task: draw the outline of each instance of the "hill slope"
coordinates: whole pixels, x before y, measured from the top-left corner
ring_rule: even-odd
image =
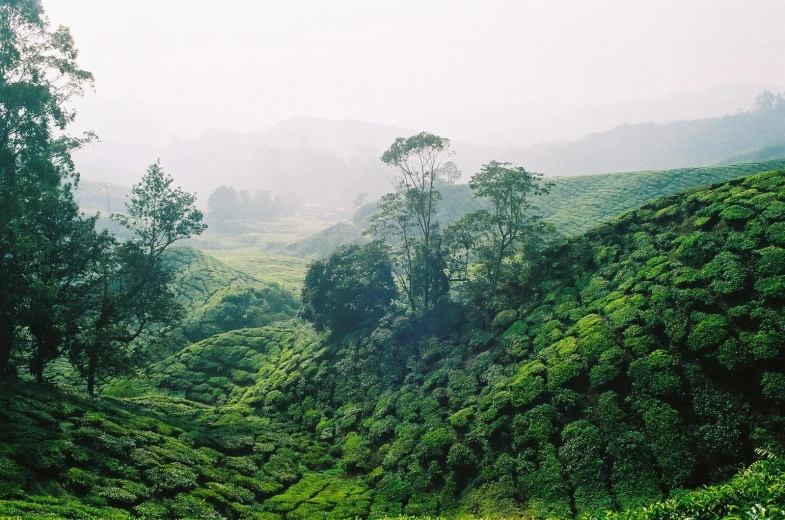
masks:
[[[252,276],[230,267],[215,258],[187,247],[174,247],[168,253],[166,260],[168,266],[176,272],[174,284],[178,299],[187,312],[182,324],[183,334],[188,341],[195,342],[219,333],[247,327],[259,327],[294,317],[299,307],[299,300],[289,291],[274,282],[264,282]]]
[[[4,473],[0,512],[71,508],[101,508],[100,515],[122,518],[126,511],[149,517],[300,519],[424,515],[552,518],[602,514],[603,510],[635,508],[681,494],[681,489],[722,482],[755,458],[755,447],[781,452],[785,446],[785,349],[783,343],[785,296],[785,169],[658,200],[570,240],[550,252],[505,293],[512,305],[498,314],[488,329],[472,319],[472,309],[450,304],[421,319],[390,316],[373,330],[328,340],[303,327],[292,326],[236,331],[208,338],[151,367],[148,380],[121,380],[107,390],[113,395],[164,394],[94,403],[27,386],[0,390],[0,469]],[[698,493],[664,506],[671,517],[722,518],[731,504],[751,508],[751,501],[783,498],[782,467],[764,464],[739,477],[734,486]],[[621,517],[651,518],[651,510]]]
[[[209,404],[244,404],[277,421],[301,425],[304,432],[330,444],[335,466],[352,475],[364,475],[375,487],[369,514],[500,514],[557,517],[642,506],[686,488],[723,481],[755,457],[754,448],[784,449],[785,357],[782,340],[785,281],[785,170],[661,199],[569,241],[546,256],[507,296],[518,305],[498,314],[490,331],[476,327],[459,309],[445,310],[423,320],[390,320],[373,331],[325,343],[292,340],[289,347],[241,363],[253,376],[232,372],[222,359],[246,359],[251,337],[238,342],[224,336],[206,341],[163,363],[154,385]]]

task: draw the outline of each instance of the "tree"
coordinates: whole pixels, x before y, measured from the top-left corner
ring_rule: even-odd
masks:
[[[283,192],[276,195],[274,200],[275,216],[289,216],[293,215],[304,205],[305,201],[303,197],[299,194],[294,192]]]
[[[72,362],[86,380],[90,396],[94,394],[96,377],[101,374],[125,373],[137,363],[139,352],[134,343],[153,329],[173,324],[181,315],[181,310],[170,287],[173,275],[164,265],[162,256],[169,246],[178,241],[201,233],[206,227],[202,222],[202,214],[195,206],[195,196],[172,187],[173,179],[164,173],[159,163],[154,163],[147,171],[140,184],[133,187],[131,200],[126,204],[126,213],[112,216],[115,221],[133,232],[135,237],[122,243],[105,233],[99,237],[98,257],[90,274],[90,288],[86,304],[80,319],[80,333],[69,353]]]
[[[71,188],[78,180],[69,154],[92,138],[89,134],[80,139],[68,136],[65,131],[75,117],[75,112],[68,108],[68,103],[93,85],[92,75],[77,66],[78,52],[68,30],[62,26],[53,32],[38,0],[15,0],[0,3],[0,372],[7,370],[25,315],[44,314],[57,298],[45,295],[40,280],[42,260],[71,222],[79,218],[72,200]],[[54,217],[64,226],[54,234],[48,233],[47,223]],[[54,270],[45,274],[50,277],[56,276]]]
[[[239,218],[241,214],[240,205],[240,197],[237,191],[233,188],[222,185],[211,194],[208,199],[208,210],[210,218],[218,222],[224,222],[234,220]]]
[[[412,308],[430,309],[446,291],[444,280],[445,262],[440,250],[441,242],[438,224],[435,219],[440,193],[435,187],[443,160],[452,153],[449,140],[426,132],[406,138],[398,138],[382,156],[381,161],[397,170],[398,174],[395,185],[395,193],[387,196],[381,201],[379,213],[372,218],[372,224],[368,232],[384,239],[389,232],[402,241],[393,248],[393,256],[397,273]]]
[[[476,196],[489,199],[492,205],[491,211],[481,210],[475,214],[475,220],[484,220],[487,234],[480,249],[486,279],[493,291],[497,288],[503,274],[505,260],[512,258],[519,252],[516,248],[524,238],[534,236],[545,230],[541,217],[533,213],[535,209],[529,199],[548,193],[551,184],[541,182],[542,174],[527,172],[523,167],[513,167],[508,163],[492,161],[482,167],[481,171],[473,176],[469,183]]]
[[[392,267],[386,248],[378,242],[343,246],[326,259],[314,261],[309,265],[301,293],[303,306],[300,315],[313,323],[317,329],[324,330],[328,328],[337,333],[344,333],[358,328],[367,323],[373,323],[384,315],[391,302],[397,296],[397,290],[391,273]]]
[[[265,191],[259,190],[251,200],[252,209],[249,212],[252,218],[261,219],[269,218],[275,216],[275,209],[273,199],[269,190]]]
[[[39,382],[43,381],[43,375],[46,365],[60,356],[65,346],[77,334],[75,325],[80,304],[84,297],[87,284],[84,276],[95,257],[96,252],[94,247],[96,243],[95,224],[98,216],[86,219],[74,217],[79,213],[71,192],[67,185],[57,198],[52,198],[46,212],[49,218],[40,229],[48,246],[39,251],[34,273],[28,286],[27,303],[23,306],[21,323],[25,325],[33,340],[29,363],[30,372]]]
[[[443,248],[447,261],[448,277],[451,282],[467,282],[470,278],[470,265],[483,238],[489,232],[489,222],[484,212],[469,212],[445,229],[444,233]]]
[[[353,210],[357,211],[368,203],[368,199],[369,193],[367,192],[361,192],[357,194],[357,195],[353,203]]]
[[[458,168],[455,163],[451,161],[446,161],[438,170],[439,179],[443,179],[446,185],[450,186],[454,185],[456,181],[462,177],[462,172]]]
[[[752,111],[760,113],[772,113],[785,108],[785,100],[780,92],[775,94],[768,90],[762,90],[756,97],[753,102]]]

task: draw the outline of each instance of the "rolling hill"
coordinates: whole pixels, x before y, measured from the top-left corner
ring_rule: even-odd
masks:
[[[174,247],[167,254],[166,263],[176,274],[174,285],[177,298],[187,312],[181,324],[183,336],[192,343],[220,333],[250,327],[259,327],[294,317],[300,304],[296,296],[276,282],[264,282],[251,275],[232,268],[212,257],[187,247]]]
[[[785,169],[661,198],[569,239],[549,252],[506,291],[508,304],[488,326],[468,308],[450,304],[421,319],[390,316],[372,329],[341,337],[317,335],[307,326],[293,324],[237,330],[209,337],[150,367],[145,378],[117,380],[104,388],[106,399],[96,402],[28,384],[0,390],[0,469],[4,475],[0,514],[48,511],[65,516],[232,518],[288,519],[441,515],[450,518],[530,516],[538,518],[595,517],[610,509],[630,510],[610,518],[717,518],[737,511],[753,513],[759,502],[775,514],[785,498],[784,463],[773,454],[734,477],[739,467],[785,447],[785,353],[781,339],[785,304]],[[691,493],[682,491],[706,484],[715,486]]]

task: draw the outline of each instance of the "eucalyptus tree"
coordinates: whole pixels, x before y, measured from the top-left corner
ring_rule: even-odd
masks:
[[[391,236],[395,239],[391,243],[396,276],[408,299],[411,307],[426,309],[433,307],[449,288],[444,271],[446,266],[441,250],[441,239],[436,214],[441,195],[436,186],[444,160],[452,154],[450,140],[425,132],[406,138],[398,138],[381,157],[382,162],[396,169],[395,192],[384,197],[379,206],[379,211],[373,218],[368,232],[383,240]]]
[[[546,229],[532,202],[533,198],[549,193],[551,184],[542,182],[542,174],[529,172],[522,167],[514,167],[509,163],[492,161],[482,167],[480,171],[471,178],[469,185],[477,197],[488,199],[491,204],[491,210],[479,210],[473,217],[474,221],[484,221],[484,239],[480,242],[479,251],[482,261],[486,280],[492,290],[497,289],[505,268],[505,263],[520,253],[519,247],[527,238],[533,238]]]

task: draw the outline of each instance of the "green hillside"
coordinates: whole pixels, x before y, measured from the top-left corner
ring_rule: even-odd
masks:
[[[395,53],[371,44],[373,66],[404,71],[392,91],[413,85],[426,95],[434,63],[454,63],[450,34],[473,34],[465,43],[498,62],[500,47],[490,48],[500,11],[418,9],[415,17],[425,38],[396,38],[389,9],[346,6],[275,12],[277,57],[269,61],[257,18],[246,8],[242,27],[234,12],[195,5],[147,16],[139,8],[94,22],[93,36],[123,36],[123,29],[154,22],[143,43],[156,52],[119,53],[108,37],[102,47],[135,68],[122,84],[133,86],[142,72],[161,87],[133,102],[115,94],[86,104],[77,101],[102,81],[78,64],[79,50],[69,28],[49,22],[64,18],[63,4],[46,13],[42,0],[0,1],[0,520],[785,520],[785,96],[763,89],[748,112],[704,119],[621,125],[579,138],[525,146],[464,144],[424,131],[398,138],[408,130],[301,116],[253,133],[203,129],[255,114],[278,91],[272,113],[286,114],[293,95],[311,107],[368,112],[375,99],[332,90],[314,68],[348,71],[343,83],[354,89],[350,68],[369,79],[367,54],[346,61],[345,43],[396,41]],[[756,84],[744,81],[709,91],[584,107],[568,106],[558,100],[504,108],[507,120],[483,137],[490,143],[520,124],[555,132],[568,121],[608,128],[624,113],[724,113]],[[214,41],[230,44],[243,35],[209,96],[166,87],[167,79],[194,86],[190,58],[203,59]],[[497,116],[453,112],[463,102],[422,95],[418,106],[434,105],[428,120],[492,121]],[[706,28],[677,13],[666,48],[689,41],[717,44]],[[139,181],[129,188],[80,179],[80,170]],[[255,68],[269,72],[255,99],[243,99]],[[83,108],[107,135],[103,145],[87,125],[72,126]],[[594,6],[580,17],[613,22],[619,9]],[[422,111],[402,97],[386,108],[405,115]],[[324,31],[341,34],[319,45],[301,45]],[[176,33],[184,45],[158,45],[154,38]],[[511,43],[531,32],[506,30]],[[197,203],[196,186],[213,192]],[[300,21],[298,31],[285,22],[289,14]],[[481,82],[465,70],[459,81]],[[303,49],[293,64],[284,54]]]
[[[781,341],[785,300],[785,170],[658,200],[550,250],[532,272],[507,289],[513,306],[498,313],[489,329],[474,319],[471,309],[449,304],[420,319],[390,316],[373,329],[341,338],[324,338],[301,326],[239,330],[208,338],[151,367],[145,379],[117,380],[103,390],[110,397],[98,402],[26,385],[3,390],[0,450],[4,479],[0,512],[72,511],[114,507],[138,516],[206,518],[379,518],[404,514],[470,518],[601,516],[612,509],[631,511],[612,518],[717,518],[763,505],[773,515],[785,496],[782,462],[773,457],[736,476],[739,468],[758,459],[757,448],[780,454],[785,446],[785,357]],[[716,486],[687,495],[682,490],[707,484]]]
[[[785,379],[780,339],[785,263],[779,226],[785,226],[785,175],[782,171],[661,200],[574,239],[549,254],[542,266],[510,292],[520,305],[499,313],[493,325],[498,335],[470,325],[457,308],[422,323],[394,320],[369,333],[334,341],[325,346],[303,344],[277,359],[293,359],[291,367],[260,360],[255,365],[263,376],[256,381],[209,384],[210,369],[196,375],[206,396],[222,388],[231,388],[226,402],[248,403],[266,415],[304,426],[311,434],[332,443],[338,468],[378,479],[371,514],[535,513],[544,516],[562,516],[646,505],[678,490],[730,479],[740,464],[754,460],[754,448],[780,449],[784,445],[781,384]],[[228,346],[204,345],[199,347],[228,354]],[[177,385],[170,378],[158,387],[170,390]]]
[[[551,177],[545,179],[554,184],[550,194],[543,197],[538,202],[540,213],[562,233],[568,235],[578,235],[622,213],[636,208],[656,198],[673,194],[699,186],[714,184],[765,171],[785,168],[785,159],[776,159],[708,167],[653,171],[616,173],[570,177]],[[372,204],[359,211],[353,221],[340,223],[286,247],[287,253],[303,257],[326,257],[340,245],[362,240],[362,233],[368,226],[368,220],[376,209]],[[467,212],[477,209],[478,200],[474,198],[466,185],[441,188],[443,198],[439,217],[443,224],[449,224]]]
[[[555,224],[559,230],[569,235],[578,235],[608,220],[657,198],[681,192],[691,188],[724,182],[760,172],[785,168],[785,158],[767,161],[753,162],[724,166],[607,174],[588,176],[556,178],[550,194],[542,199],[540,206],[544,217]]]
[[[167,256],[167,265],[176,272],[174,284],[178,299],[187,312],[182,324],[183,334],[188,341],[195,342],[219,333],[246,327],[261,327],[280,320],[286,320],[295,316],[300,302],[291,291],[274,282],[264,282],[249,274],[232,268],[215,258],[187,247],[174,247]]]

